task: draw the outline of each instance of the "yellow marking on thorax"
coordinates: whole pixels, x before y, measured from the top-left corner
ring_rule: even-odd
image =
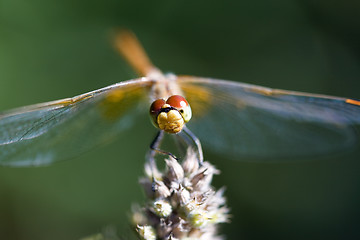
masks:
[[[355,100],[351,99],[346,99],[346,101],[344,102],[355,105],[360,106],[360,101]]]

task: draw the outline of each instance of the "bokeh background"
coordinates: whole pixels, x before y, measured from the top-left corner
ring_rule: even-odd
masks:
[[[240,81],[277,88],[360,98],[360,2],[351,0],[339,1],[318,0],[238,1],[173,1],[146,1],[128,0],[124,1],[34,0],[0,0],[0,110],[72,96],[135,77],[134,73],[113,49],[110,43],[112,30],[120,26],[132,29],[144,45],[155,64],[164,71]],[[155,132],[146,118],[143,124],[131,133],[108,145],[93,150],[77,158],[47,167],[22,169],[0,168],[0,239],[15,240],[64,240],[77,239],[100,231],[105,225],[114,224],[121,236],[129,236],[128,215],[132,202],[143,202],[143,195],[137,181],[143,170],[144,156]],[[342,154],[297,162],[269,163],[247,163],[228,160],[218,155],[210,155],[205,147],[205,157],[224,172],[214,180],[217,186],[227,185],[228,203],[232,209],[232,223],[223,226],[222,232],[230,239],[360,239],[360,174],[359,154]]]

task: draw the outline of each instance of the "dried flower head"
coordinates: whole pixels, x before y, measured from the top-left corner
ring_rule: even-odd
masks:
[[[207,162],[200,165],[195,152],[189,148],[182,164],[178,163],[175,159],[169,158],[165,160],[166,168],[163,172],[148,163],[145,164],[145,169],[146,177],[143,177],[140,181],[149,200],[145,208],[134,207],[132,219],[134,224],[141,239],[147,240],[154,239],[182,239],[219,240],[224,238],[217,235],[217,227],[219,223],[227,222],[229,218],[229,209],[225,206],[226,201],[223,195],[224,189],[216,191],[211,185],[212,178],[214,174],[219,174],[219,172],[214,166]]]

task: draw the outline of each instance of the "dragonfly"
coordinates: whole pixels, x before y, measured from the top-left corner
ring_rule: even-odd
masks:
[[[205,147],[236,160],[250,160],[293,159],[298,157],[328,154],[355,149],[359,146],[360,101],[356,99],[330,96],[275,89],[238,82],[183,75],[164,74],[152,64],[135,35],[128,31],[122,31],[115,37],[114,46],[128,61],[142,77],[118,83],[93,91],[70,98],[22,107],[0,113],[0,165],[16,167],[23,167],[47,165],[62,160],[72,158],[114,138],[137,125],[139,119],[147,118],[149,111],[155,127],[160,127],[157,121],[158,113],[167,107],[180,112],[177,106],[168,106],[167,100],[172,96],[183,96],[185,103],[182,99],[175,104],[181,103],[180,109],[188,103],[191,107],[192,120],[181,113],[182,123],[176,135],[188,130],[191,138],[197,136]],[[161,103],[154,106],[153,102],[160,99]],[[189,110],[185,109],[185,113],[189,114]],[[165,132],[164,128],[159,132]]]

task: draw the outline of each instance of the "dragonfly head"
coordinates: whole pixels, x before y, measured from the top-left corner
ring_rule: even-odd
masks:
[[[186,100],[182,96],[178,95],[174,95],[169,97],[166,101],[163,99],[158,99],[153,102],[150,107],[150,114],[153,124],[158,128],[166,132],[171,133],[177,133],[181,131],[186,123],[191,119],[192,114],[190,106]]]

